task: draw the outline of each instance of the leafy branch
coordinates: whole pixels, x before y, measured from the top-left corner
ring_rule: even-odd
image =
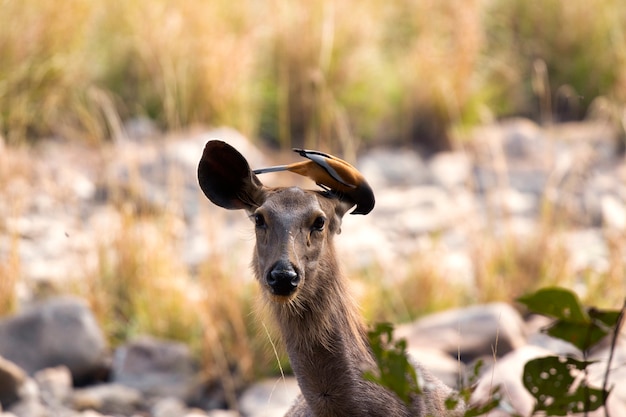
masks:
[[[542,331],[551,336],[570,343],[581,352],[576,358],[555,355],[537,358],[526,363],[522,379],[523,384],[536,401],[532,415],[539,413],[546,416],[564,416],[573,413],[587,413],[604,407],[605,416],[609,417],[606,402],[611,391],[608,382],[614,350],[626,310],[626,299],[621,310],[602,310],[584,307],[574,292],[563,288],[549,287],[517,299],[531,312],[549,317],[555,320]],[[421,393],[417,372],[409,359],[406,351],[407,343],[404,339],[394,340],[392,324],[382,323],[367,333],[377,365],[377,370],[364,372],[365,378],[384,386],[396,393],[405,403],[410,404],[412,397]],[[499,386],[492,389],[489,400],[480,404],[470,404],[470,399],[480,375],[481,361],[474,366],[473,373],[467,376],[468,384],[446,400],[447,410],[454,410],[462,402],[468,405],[463,417],[473,417],[483,415],[496,408],[505,407]],[[589,351],[611,335],[610,351],[602,387],[591,386],[588,380],[589,366],[597,362],[588,360]]]
[[[580,351],[579,357],[548,356],[529,361],[524,367],[523,380],[524,385],[536,401],[534,412],[543,412],[547,415],[562,416],[572,413],[590,412],[605,407],[605,415],[609,417],[606,403],[611,390],[607,387],[610,366],[616,341],[626,308],[626,300],[621,310],[602,310],[584,307],[575,293],[566,289],[553,287],[538,290],[534,293],[521,297],[517,300],[526,306],[531,312],[544,315],[555,319],[550,325],[541,330],[551,336],[569,342]],[[590,350],[597,345],[612,333],[612,340],[603,387],[592,387],[588,381],[588,367],[595,362],[586,360]]]

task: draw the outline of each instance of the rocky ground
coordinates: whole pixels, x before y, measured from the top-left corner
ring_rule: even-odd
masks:
[[[242,152],[254,168],[283,162],[292,155],[271,158],[232,130],[193,131],[163,140],[143,140],[138,134],[97,149],[51,141],[31,150],[0,148],[0,258],[4,264],[2,280],[8,283],[11,271],[19,270],[21,278],[17,284],[20,312],[0,321],[0,403],[6,416],[145,415],[158,417],[179,416],[281,416],[299,390],[292,378],[262,381],[249,387],[238,396],[238,411],[218,410],[225,402],[218,389],[203,377],[185,344],[145,337],[130,341],[111,352],[88,305],[82,300],[65,296],[42,297],[41,290],[95,267],[99,248],[123,223],[119,211],[110,208],[131,198],[142,210],[165,209],[175,213],[180,222],[174,237],[180,242],[180,256],[191,271],[211,255],[232,254],[236,270],[247,276],[251,246],[245,216],[217,211],[207,205],[196,184],[195,169],[205,141],[214,138],[226,140]],[[337,245],[347,272],[375,264],[392,277],[402,273],[416,253],[438,260],[435,264],[451,285],[476,285],[475,237],[488,232],[496,236],[510,233],[522,240],[540,230],[546,201],[557,215],[553,218],[568,225],[557,236],[568,252],[568,273],[580,279],[575,290],[585,293],[584,276],[601,276],[624,262],[626,234],[626,165],[617,132],[601,122],[573,123],[542,128],[527,120],[517,119],[475,129],[470,147],[426,159],[411,150],[374,149],[361,156],[357,164],[376,192],[377,206],[370,216],[346,216]],[[571,353],[571,348],[538,332],[545,321],[535,317],[523,317],[508,304],[497,303],[438,313],[398,329],[398,335],[409,339],[411,353],[452,386],[466,364],[485,356],[489,365],[477,392],[484,394],[491,383],[505,382],[512,406],[523,415],[529,415],[533,405],[519,378],[526,360],[550,353]],[[626,353],[622,336],[611,379],[617,385],[610,397],[611,415],[626,415],[626,391],[617,382],[626,380]],[[615,289],[616,300],[624,298],[626,285],[622,268]],[[295,180],[275,175],[263,179],[275,185]],[[607,348],[593,352],[594,359],[607,360]],[[601,363],[592,371],[591,379],[601,380]],[[207,239],[207,227],[211,228],[212,239]]]

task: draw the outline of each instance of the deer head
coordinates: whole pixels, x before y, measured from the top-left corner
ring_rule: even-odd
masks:
[[[265,186],[250,168],[245,158],[234,148],[222,141],[209,141],[206,145],[198,167],[198,178],[200,186],[206,196],[215,204],[227,209],[242,209],[247,211],[255,226],[256,244],[253,260],[254,271],[270,300],[281,304],[297,299],[299,294],[309,295],[300,299],[311,299],[324,283],[312,279],[322,270],[336,270],[332,237],[339,232],[343,215],[355,204],[373,205],[373,201],[353,201],[334,193],[332,189],[320,191],[304,190],[298,187],[278,188]]]

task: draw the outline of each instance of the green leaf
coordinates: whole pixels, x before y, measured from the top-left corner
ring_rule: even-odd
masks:
[[[528,309],[535,313],[571,322],[586,324],[590,323],[590,318],[585,310],[576,294],[569,290],[555,287],[539,289],[537,292],[517,298],[517,301],[527,306]]]
[[[405,340],[393,341],[393,325],[386,323],[379,323],[372,331],[368,332],[369,339],[378,367],[378,372],[374,372],[368,371],[364,373],[364,379],[375,382],[389,389],[397,394],[405,403],[410,404],[412,394],[418,394],[421,392],[417,381],[417,375],[415,369],[408,359],[406,351],[407,344]]]
[[[614,328],[617,324],[620,314],[620,310],[601,310],[594,308],[590,308],[588,311],[589,316],[593,319],[602,323],[610,329]]]
[[[604,404],[609,392],[588,386],[585,380],[581,380],[576,390],[572,390],[574,384],[591,362],[555,356],[533,359],[524,366],[523,382],[525,387],[536,400],[535,412],[542,411],[547,415],[562,416],[572,413],[586,412],[595,410]]]
[[[557,321],[547,329],[547,333],[551,336],[564,340],[572,344],[582,351],[586,351],[596,344],[606,336],[609,330],[604,327],[599,326],[593,322],[586,324],[573,323],[564,321]]]

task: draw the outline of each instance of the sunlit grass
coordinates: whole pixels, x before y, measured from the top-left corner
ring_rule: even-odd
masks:
[[[111,242],[101,242],[97,270],[93,271],[87,278],[76,284],[89,300],[96,314],[114,346],[138,335],[149,334],[159,337],[190,342],[196,351],[200,348],[201,322],[192,305],[196,301],[188,299],[190,292],[188,272],[178,257],[172,255],[174,242],[167,224],[167,217],[144,218],[127,213],[121,213],[121,222],[113,233]]]
[[[296,3],[274,0],[259,2],[141,0],[133,2],[70,0],[61,9],[55,1],[11,0],[0,3],[0,132],[12,143],[55,135],[82,140],[99,141],[122,134],[121,122],[135,116],[148,116],[167,131],[197,123],[229,125],[252,137],[260,137],[283,146],[295,144],[353,152],[361,142],[405,142],[437,148],[451,146],[450,129],[513,113],[550,117],[558,113],[559,100],[564,99],[567,110],[579,118],[597,96],[622,104],[626,98],[626,5],[613,0],[531,3],[515,0],[450,2],[321,1]]]
[[[20,231],[17,223],[23,214],[27,203],[27,197],[24,193],[32,179],[32,172],[30,168],[30,159],[24,149],[6,149],[0,140],[0,251],[0,316],[14,312],[18,305],[18,287],[22,281],[22,262],[20,256]]]
[[[21,273],[19,253],[19,238],[14,234],[9,234],[9,251],[6,257],[0,260],[0,317],[8,314],[14,312],[17,306],[17,286],[20,281]],[[0,225],[0,234],[6,232]]]

